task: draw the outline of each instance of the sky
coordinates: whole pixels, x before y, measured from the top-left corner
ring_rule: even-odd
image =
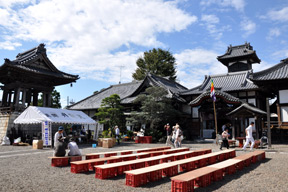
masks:
[[[133,81],[132,74],[137,68],[136,61],[144,52],[155,48],[159,48],[170,51],[176,59],[177,81],[189,89],[201,84],[206,75],[220,74],[227,73],[227,68],[218,61],[217,57],[225,53],[229,45],[235,46],[249,42],[253,47],[262,63],[253,65],[254,72],[260,71],[279,63],[283,59],[288,58],[288,1],[282,0],[175,0],[168,1],[162,0],[60,0],[0,0],[0,61],[1,66],[4,62],[4,57],[14,61],[17,54],[38,46],[41,42],[46,45],[48,58],[61,71],[80,76],[76,83],[55,87],[60,92],[62,108],[66,106],[69,101],[77,102],[110,85]],[[0,91],[0,99],[2,99],[2,91]]]

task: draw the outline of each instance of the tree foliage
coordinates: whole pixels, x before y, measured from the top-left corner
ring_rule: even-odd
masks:
[[[119,95],[115,94],[112,94],[112,95],[103,99],[101,103],[101,107],[99,108],[97,113],[94,115],[98,118],[99,122],[99,123],[103,124],[108,125],[109,128],[113,128],[116,125],[118,125],[120,129],[125,127],[125,120],[123,111],[123,107],[120,104],[120,99]]]
[[[146,127],[146,128],[151,129],[162,129],[163,127],[163,122],[167,122],[167,121],[171,122],[179,117],[179,111],[178,111],[173,107],[173,103],[171,99],[167,97],[167,91],[164,89],[160,87],[150,87],[145,90],[145,94],[141,94],[136,98],[135,102],[141,104],[140,111],[141,112],[133,112],[132,115],[133,123],[140,122],[150,126]]]
[[[168,51],[160,49],[161,48],[155,49],[154,47],[154,49],[147,51],[149,52],[144,52],[144,57],[139,57],[136,63],[138,67],[135,72],[132,76],[135,80],[143,80],[147,74],[147,73],[151,73],[160,76],[165,77],[169,77],[169,79],[175,81],[177,77],[176,75],[176,71],[175,67],[176,63],[176,60],[172,54]]]

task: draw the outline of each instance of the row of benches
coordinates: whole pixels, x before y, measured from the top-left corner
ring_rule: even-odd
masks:
[[[139,167],[138,169],[129,171],[125,171],[126,177],[126,185],[136,187],[143,185],[149,182],[155,181],[160,179],[163,177],[170,177],[176,175],[180,172],[188,171],[192,170],[219,162],[236,156],[235,150],[224,150],[226,151],[215,152],[188,158],[187,159],[177,160],[152,166],[148,168],[147,167],[141,168]],[[97,169],[96,172],[97,175]]]
[[[167,149],[171,149],[171,147],[167,146],[163,146],[165,147],[143,148],[145,149],[128,150],[118,151],[106,152],[92,153],[84,155],[86,160],[89,159],[94,159],[102,157],[100,156],[104,157],[117,156],[117,154],[123,155],[132,154],[133,152],[140,153],[145,151],[146,152],[158,151]],[[56,167],[68,166],[69,164],[69,162],[81,161],[82,160],[82,156],[70,156],[58,157],[52,156],[54,157],[49,157],[51,160],[51,166]]]
[[[180,148],[176,149],[173,149],[174,154],[169,154],[173,151],[171,150],[164,150],[167,151],[163,153],[170,153],[168,154],[164,154],[142,159],[132,160],[124,162],[115,163],[111,164],[99,165],[95,166],[95,177],[99,179],[105,179],[114,177],[120,175],[124,174],[125,171],[137,169],[150,166],[156,165],[162,163],[173,161],[175,161],[175,159],[186,158],[196,155],[202,154],[211,153],[211,149],[203,149],[195,151],[189,151],[189,148]]]
[[[189,148],[179,148],[175,149],[169,149],[161,151],[144,152],[125,155],[113,156],[95,159],[91,159],[74,162],[71,162],[71,172],[74,173],[78,173],[90,171],[93,171],[95,165],[102,165],[106,162],[107,162],[107,166],[111,167],[110,163],[113,163],[125,161],[129,161],[129,162],[133,160],[146,158],[144,161],[147,160],[148,157],[153,157],[165,154],[175,153],[189,150]],[[139,161],[139,162],[143,162],[143,161]]]
[[[203,187],[210,185],[212,181],[216,181],[221,180],[224,176],[228,174],[232,174],[236,172],[236,170],[242,170],[244,166],[246,167],[255,162],[265,159],[265,151],[254,151],[231,159],[201,168],[176,176],[171,178],[172,181],[171,186],[171,192],[194,192],[194,186]]]

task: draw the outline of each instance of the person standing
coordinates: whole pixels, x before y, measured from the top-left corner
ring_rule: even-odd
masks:
[[[224,131],[222,133],[222,142],[220,148],[221,151],[223,146],[227,148],[228,150],[229,148],[229,146],[228,139],[230,135],[228,132],[228,127],[226,127]]]
[[[69,148],[68,156],[81,156],[81,153],[78,147],[77,143],[76,143],[74,138],[71,138],[69,143],[68,144],[68,150]]]
[[[253,149],[255,142],[253,137],[252,134],[254,123],[255,122],[251,122],[249,126],[245,129],[246,136],[246,140],[245,144],[242,149],[243,150],[247,149],[246,148],[249,144],[250,141],[251,143],[251,145],[250,150],[254,150]]]
[[[118,145],[120,145],[120,131],[117,125],[115,127],[115,133]]]

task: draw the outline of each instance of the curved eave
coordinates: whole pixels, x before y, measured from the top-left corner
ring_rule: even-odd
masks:
[[[243,114],[245,116],[264,116],[268,114],[264,111],[256,107],[250,105],[246,103],[244,103],[232,111],[226,114],[228,116],[242,115]]]
[[[237,104],[242,103],[240,102],[242,101],[237,98],[227,93],[219,91],[215,91],[216,100],[218,98],[219,98],[223,100],[225,102],[231,104]],[[200,95],[195,99],[190,102],[189,105],[193,107],[193,106],[197,106],[201,105],[202,102],[207,99],[211,99],[210,95],[210,91],[207,91],[205,92]]]

